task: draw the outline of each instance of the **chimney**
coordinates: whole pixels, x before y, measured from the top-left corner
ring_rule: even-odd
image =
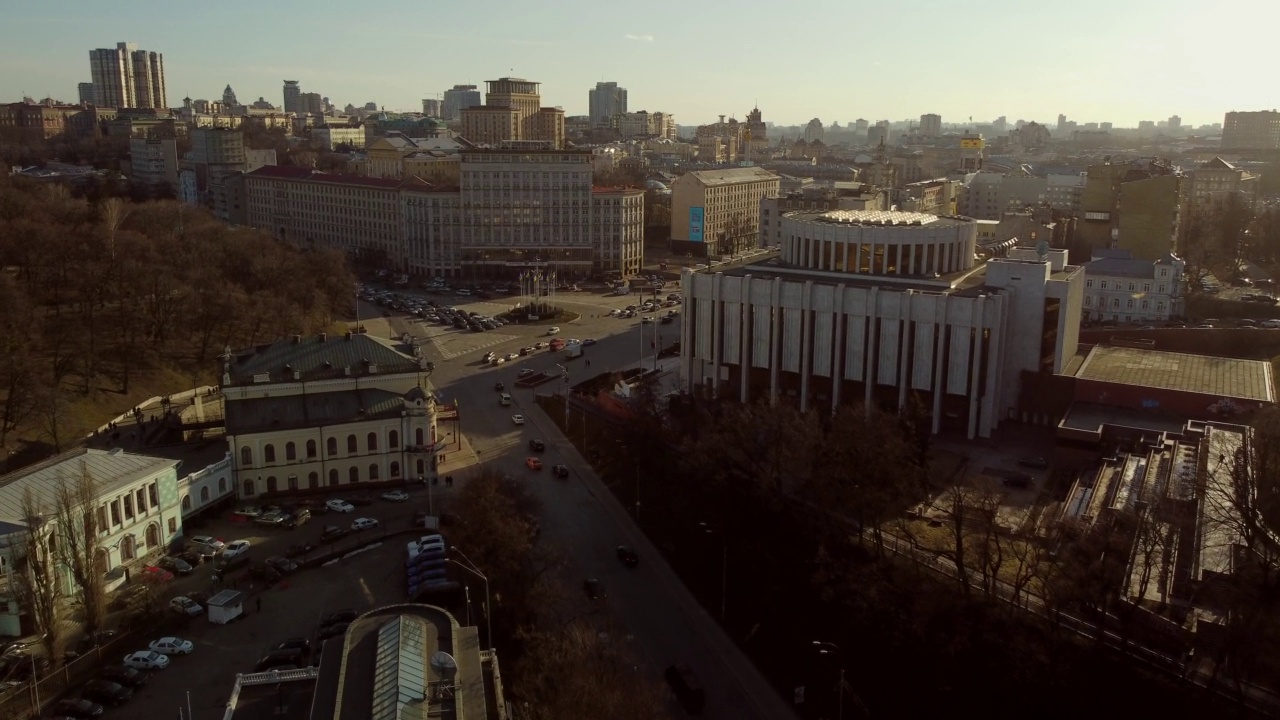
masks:
[[[319,336],[319,341],[323,343],[328,341],[327,340],[327,333],[320,333]]]

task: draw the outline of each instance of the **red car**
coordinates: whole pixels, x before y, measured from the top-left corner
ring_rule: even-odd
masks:
[[[530,469],[539,471],[543,468],[542,462],[538,457],[526,457],[525,465]]]
[[[160,584],[170,582],[174,577],[173,573],[155,566],[147,566],[142,570],[140,578],[143,582]]]

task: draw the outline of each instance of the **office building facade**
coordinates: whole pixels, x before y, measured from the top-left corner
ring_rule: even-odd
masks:
[[[591,152],[523,149],[464,149],[458,155],[458,185],[430,184],[416,178],[398,179],[332,175],[301,168],[268,167],[245,175],[248,222],[298,246],[336,249],[382,262],[386,266],[425,276],[512,278],[525,268],[552,268],[564,277],[585,278],[593,275],[626,277],[638,274],[643,263],[644,191],[637,188],[593,188]]]
[[[920,116],[920,123],[918,129],[918,134],[927,137],[940,137],[942,134],[942,120],[940,115],[936,114],[925,114]]]
[[[1222,129],[1222,140],[1220,145],[1223,149],[1242,150],[1280,150],[1280,112],[1274,110],[1249,112],[1228,112],[1225,116]]]
[[[301,105],[301,93],[300,82],[295,80],[283,80],[283,109],[286,113],[291,112],[303,112]]]
[[[733,254],[756,246],[760,235],[761,199],[779,195],[782,178],[759,167],[689,172],[672,182],[672,220],[671,241],[672,249],[678,252],[687,252],[700,257]]]

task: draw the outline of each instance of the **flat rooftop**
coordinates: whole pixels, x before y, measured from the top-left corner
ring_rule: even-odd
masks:
[[[246,676],[250,681],[242,680],[236,702],[230,716],[231,720],[310,720],[313,696],[317,680],[313,677],[294,677],[297,673],[284,672],[282,681],[271,682],[267,673]]]
[[[1266,361],[1237,359],[1123,347],[1096,346],[1088,354],[1074,376],[1080,379],[1171,390],[1263,402],[1275,402],[1275,391],[1270,365]]]
[[[972,223],[967,219],[962,219],[916,212],[872,210],[832,210],[827,212],[811,213],[798,212],[788,214],[794,219],[826,223],[849,225],[906,227],[933,225],[962,225]]]

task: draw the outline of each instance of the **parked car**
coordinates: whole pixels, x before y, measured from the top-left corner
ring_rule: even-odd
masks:
[[[149,650],[166,655],[186,655],[191,653],[194,648],[194,644],[188,640],[173,636],[166,636],[153,641],[149,645]]]
[[[222,555],[223,560],[229,560],[245,554],[249,551],[251,543],[247,540],[235,540],[227,545],[224,549]]]
[[[145,684],[151,676],[127,665],[113,665],[105,668],[100,672],[100,677],[105,680],[132,687],[139,687]]]
[[[303,638],[291,638],[277,644],[271,651],[286,650],[297,650],[308,656],[310,655],[312,646],[310,640]]]
[[[1003,478],[1003,484],[1008,487],[1019,488],[1029,488],[1033,482],[1033,478],[1024,474],[1014,474]]]
[[[371,518],[364,517],[358,518],[352,523],[352,530],[357,531],[361,531],[374,528],[378,526],[378,520]]]
[[[298,564],[285,557],[279,556],[273,556],[266,559],[265,563],[281,573],[285,574],[293,572],[298,569]]]
[[[205,550],[213,552],[218,552],[222,548],[227,547],[227,544],[217,538],[209,536],[193,536],[188,542],[198,550]]]
[[[254,672],[263,672],[273,669],[298,668],[306,666],[307,662],[305,654],[299,649],[278,649],[270,652],[259,660],[255,665]]]
[[[1037,456],[1029,456],[1019,459],[1018,465],[1025,467],[1039,469],[1045,469],[1049,467],[1049,463],[1045,458]]]
[[[387,491],[381,495],[382,499],[393,502],[405,502],[411,498],[407,492],[400,490]]]
[[[200,604],[185,596],[174,597],[170,602],[171,609],[178,613],[191,617],[199,616],[203,613],[204,609]]]
[[[518,372],[518,377],[522,379],[527,377],[533,375],[535,371],[529,368],[523,368]]]
[[[254,506],[247,506],[233,511],[233,515],[235,515],[250,518],[254,518],[258,517],[263,513],[262,509]]]
[[[271,526],[281,526],[286,522],[288,515],[282,511],[270,511],[263,514],[254,519],[255,523]]]
[[[349,623],[355,620],[359,614],[355,609],[345,608],[330,613],[322,620],[321,625],[331,625],[341,623]]]
[[[164,556],[157,562],[157,566],[164,569],[182,575],[190,574],[193,570],[192,564],[181,558],[173,556]]]
[[[616,550],[616,554],[619,560],[628,568],[635,568],[638,564],[638,556],[635,550],[629,546],[619,545]]]
[[[139,576],[141,581],[145,583],[158,584],[166,583],[170,581],[174,578],[174,573],[155,566],[145,566],[142,570]]]
[[[531,439],[528,444],[530,450],[537,452],[544,452],[546,448],[545,444],[542,440],[538,439]]]
[[[84,698],[106,705],[119,705],[131,699],[134,693],[132,689],[119,683],[100,679],[93,679],[84,685],[80,692]]]
[[[170,662],[169,658],[165,655],[151,650],[145,650],[136,652],[126,655],[123,661],[125,666],[141,670],[160,670],[168,667]]]
[[[328,510],[333,512],[346,513],[354,512],[354,505],[344,500],[335,498],[327,501],[325,505]]]
[[[318,639],[325,640],[342,635],[350,624],[350,622],[343,622],[322,626],[317,634]]]
[[[321,542],[333,542],[345,536],[350,532],[348,529],[335,526],[328,526],[323,531],[320,538]]]
[[[81,719],[99,717],[105,712],[103,706],[90,700],[82,698],[68,698],[57,701],[52,708],[53,715]]]
[[[556,335],[560,332],[560,328],[557,326],[553,326],[546,331],[545,335],[552,336]]]
[[[309,521],[311,517],[311,511],[305,508],[301,508],[286,516],[284,525],[289,529],[295,529]]]
[[[290,558],[294,558],[302,556],[316,549],[316,545],[308,543],[301,543],[290,546],[285,553],[285,557]]]
[[[242,554],[231,558],[221,558],[215,565],[215,571],[220,574],[224,575],[248,566],[251,561],[250,557],[246,554]]]
[[[362,494],[350,497],[347,501],[350,505],[357,507],[368,506],[374,504],[374,499],[369,494]]]

